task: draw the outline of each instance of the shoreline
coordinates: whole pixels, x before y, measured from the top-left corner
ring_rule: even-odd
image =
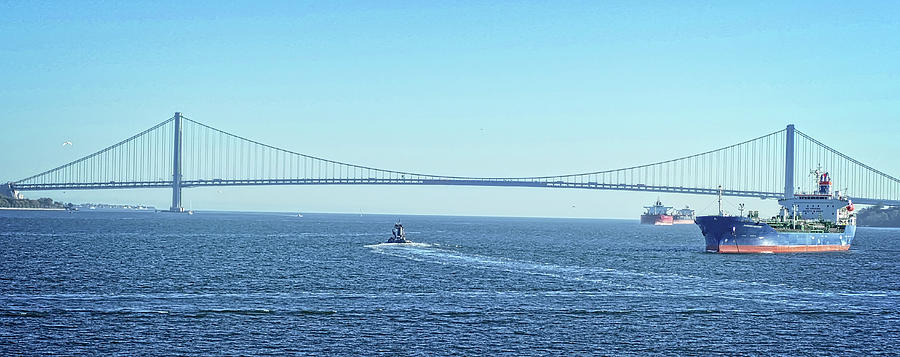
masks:
[[[67,209],[63,208],[33,208],[11,207],[0,207],[0,210],[21,211],[64,211]]]

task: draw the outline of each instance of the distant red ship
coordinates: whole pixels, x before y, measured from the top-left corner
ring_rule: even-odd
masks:
[[[695,223],[695,211],[686,206],[684,209],[676,210],[674,214],[674,220],[673,224],[691,224]]]
[[[647,206],[643,207],[647,210],[641,217],[641,224],[660,225],[672,225],[675,217],[669,211],[674,207],[664,206],[662,205],[660,200],[657,200],[655,205],[651,206]]]

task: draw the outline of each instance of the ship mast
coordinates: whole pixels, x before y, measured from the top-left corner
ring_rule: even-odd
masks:
[[[724,216],[722,209],[722,187],[720,184],[718,187],[718,206],[719,216]]]

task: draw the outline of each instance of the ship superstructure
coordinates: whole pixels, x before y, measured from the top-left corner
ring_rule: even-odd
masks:
[[[727,216],[721,210],[721,194],[720,196],[720,215],[697,217],[696,222],[705,238],[707,251],[725,253],[768,253],[833,251],[848,250],[855,235],[856,223],[853,204],[847,196],[831,190],[831,178],[828,173],[818,170],[814,172],[818,182],[818,189],[811,193],[799,193],[791,197],[778,200],[782,207],[778,215],[767,219],[760,219],[757,211],[749,211],[748,216]]]
[[[695,223],[695,211],[686,206],[682,209],[680,209],[675,211],[673,217],[673,224],[691,224]]]

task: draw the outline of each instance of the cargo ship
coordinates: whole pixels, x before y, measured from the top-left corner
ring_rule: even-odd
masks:
[[[673,207],[663,206],[659,198],[654,206],[645,206],[646,212],[641,215],[641,224],[658,225],[673,225],[674,216],[669,213],[672,208]]]
[[[682,209],[676,210],[673,219],[673,224],[691,224],[695,223],[695,211],[686,206]]]
[[[721,186],[719,197],[719,215],[697,217],[696,222],[706,240],[706,251],[722,253],[779,253],[802,252],[844,251],[849,249],[856,232],[856,219],[852,202],[849,198],[839,192],[831,192],[831,180],[827,172],[821,173],[818,169],[814,174],[818,181],[818,190],[812,193],[801,193],[789,198],[780,199],[778,203],[782,206],[778,215],[768,219],[760,219],[757,211],[749,211],[748,216],[728,216],[723,213],[721,207]]]

